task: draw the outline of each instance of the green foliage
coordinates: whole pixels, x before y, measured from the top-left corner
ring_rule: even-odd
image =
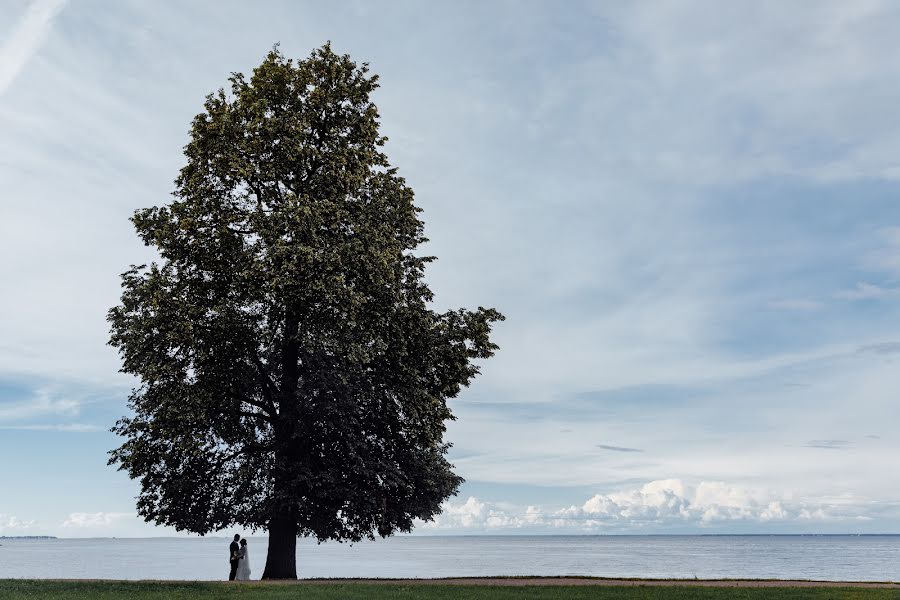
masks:
[[[494,309],[433,311],[431,292],[422,277],[431,258],[414,254],[425,238],[412,191],[383,154],[377,109],[370,99],[378,78],[326,45],[296,64],[273,49],[249,79],[234,73],[229,90],[207,96],[205,110],[194,119],[172,203],[137,211],[132,220],[139,236],[161,256],[157,263],[132,267],[123,275],[121,304],[110,310],[111,344],[120,350],[124,370],[142,381],[128,401],[134,415],[120,420],[113,430],[125,439],[109,460],[141,483],[138,511],[146,520],[202,534],[236,525],[267,529],[277,520],[292,534],[350,541],[411,529],[415,518],[430,520],[461,482],[446,459],[445,422],[454,417],[446,404],[479,372],[475,360],[490,357],[496,348],[489,338],[492,323],[504,318]]]

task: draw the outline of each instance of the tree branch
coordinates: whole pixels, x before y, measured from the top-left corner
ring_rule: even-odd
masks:
[[[274,424],[274,418],[277,413],[269,412],[269,408],[264,404],[250,398],[236,394],[231,392],[232,399],[241,403],[245,403],[260,409],[264,412],[258,413],[243,411],[239,408],[236,410],[227,410],[222,412],[234,414],[238,414],[246,416],[250,415],[261,418],[270,424]]]
[[[276,403],[274,397],[275,393],[274,389],[274,385],[269,375],[267,370],[258,356],[254,353],[253,360],[257,370],[258,379],[262,385],[263,395],[267,401],[269,413],[273,416],[278,414]]]
[[[256,445],[255,448],[252,444],[243,446],[238,450],[222,457],[214,463],[213,470],[221,468],[224,464],[233,459],[236,458],[242,454],[250,454],[268,451],[270,451],[274,448],[270,445]]]
[[[269,417],[276,416],[270,411],[270,407],[263,403],[244,397],[235,397],[240,401],[260,409],[265,412],[265,416]]]
[[[273,422],[268,416],[263,413],[247,411],[243,411],[239,410],[236,414],[247,417],[255,418],[259,418],[269,423]]]

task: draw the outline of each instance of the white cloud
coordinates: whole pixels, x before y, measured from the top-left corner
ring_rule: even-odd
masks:
[[[481,530],[515,529],[543,523],[538,509],[529,505],[522,514],[516,515],[511,505],[483,502],[474,497],[470,496],[464,502],[456,503],[450,501],[443,503],[442,512],[433,521],[418,525],[417,529],[426,530],[453,530],[458,529]]]
[[[16,430],[39,431],[54,431],[77,432],[85,433],[90,432],[94,432],[107,430],[109,428],[96,425],[79,423],[66,423],[64,424],[36,424],[14,425],[0,425],[0,430]]]
[[[702,481],[694,487],[678,479],[650,481],[641,487],[593,496],[580,507],[571,507],[558,511],[553,515],[563,522],[568,519],[584,521],[586,527],[601,527],[613,525],[637,526],[685,524],[703,527],[730,521],[760,522],[808,520],[833,521],[848,521],[866,519],[867,503],[863,499],[855,498],[850,501],[839,501],[826,497],[795,500],[792,493],[777,494],[770,490],[730,484],[718,481]]]
[[[836,293],[836,297],[849,300],[861,300],[882,298],[888,295],[897,293],[897,290],[889,289],[873,284],[865,282],[858,282],[854,288],[847,290],[843,290]]]
[[[133,513],[109,512],[99,512],[93,513],[75,512],[70,514],[62,523],[62,527],[71,528],[97,528],[108,527],[116,524],[126,518],[134,517]]]
[[[724,520],[744,520],[767,521],[776,518],[787,518],[787,513],[779,500],[771,499],[771,494],[718,482],[703,481],[695,487],[687,485],[679,479],[651,481],[639,488],[604,494],[595,495],[580,508],[572,507],[558,513],[594,522],[615,521],[626,521],[632,523],[686,521],[701,524]]]
[[[559,78],[571,77],[574,83],[614,78],[620,83],[601,100],[598,118],[614,112],[618,117],[605,123],[603,142],[611,135],[627,141],[605,157],[628,168],[645,168],[649,175],[669,180],[715,183],[789,174],[824,181],[870,177],[897,178],[897,133],[889,114],[898,94],[894,82],[899,68],[889,60],[894,37],[883,23],[897,19],[897,5],[887,2],[848,3],[836,1],[790,6],[778,2],[726,3],[705,1],[689,3],[661,2],[626,5],[613,18],[623,42],[612,60],[573,65],[572,71],[560,71]],[[873,97],[874,89],[886,96]]]
[[[45,37],[50,29],[53,20],[63,7],[67,0],[34,0],[12,32],[5,40],[0,48],[0,96],[8,88],[16,77],[24,68],[30,59],[38,50]]]
[[[896,278],[900,273],[900,227],[884,227],[875,231],[873,237],[872,248],[864,254],[860,261],[860,265],[865,271],[874,272],[887,279],[888,285],[874,283],[866,281],[858,281],[853,288],[841,290],[835,293],[835,297],[851,301],[896,298],[900,293],[900,289],[894,285]]]
[[[0,513],[0,534],[17,533],[30,529],[35,526],[35,521],[31,520],[25,521],[18,518],[16,516]]]
[[[62,396],[55,388],[43,387],[33,391],[31,398],[24,400],[0,401],[0,423],[49,415],[60,415],[73,416],[78,414],[81,406],[81,401],[72,397]]]
[[[559,508],[530,506],[522,507],[510,503],[486,502],[471,496],[462,502],[446,502],[440,515],[432,522],[419,524],[417,530],[446,530],[491,531],[519,529],[569,531],[618,531],[664,529],[674,526],[706,528],[736,522],[761,524],[783,522],[788,525],[812,521],[831,522],[868,520],[866,500],[859,498],[823,498],[797,500],[790,494],[776,494],[769,490],[729,484],[717,481],[702,481],[696,485],[690,485],[679,479],[649,481],[644,485],[592,496],[581,505]]]

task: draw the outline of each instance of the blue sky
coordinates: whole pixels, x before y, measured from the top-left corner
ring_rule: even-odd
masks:
[[[104,464],[116,440],[107,430],[122,413],[130,386],[107,339],[106,310],[117,302],[120,271],[151,258],[126,220],[135,209],[168,202],[191,118],[232,71],[250,71],[277,41],[286,55],[301,58],[326,41],[381,74],[377,96],[389,157],[416,192],[430,240],[426,251],[440,257],[428,274],[439,307],[495,305],[508,317],[495,332],[502,349],[473,386],[452,403],[459,420],[451,424],[452,458],[467,482],[436,522],[420,528],[421,533],[900,532],[900,481],[897,477],[900,359],[900,66],[896,58],[900,5],[890,2],[446,2],[133,2],[0,0],[0,279],[0,481],[0,535],[119,536],[172,534],[134,518],[135,484]]]

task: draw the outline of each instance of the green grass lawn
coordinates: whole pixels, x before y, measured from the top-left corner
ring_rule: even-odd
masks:
[[[515,587],[440,585],[368,584],[264,584],[246,585],[230,583],[182,583],[66,582],[23,580],[0,580],[0,600],[22,599],[99,600],[126,599],[144,600],[181,599],[207,599],[276,600],[287,599],[320,600],[376,600],[383,599],[464,600],[499,599],[560,600],[615,599],[620,600],[693,599],[734,599],[738,600],[773,599],[819,600],[832,599],[900,599],[900,589],[820,588],[741,588],[667,587],[609,587],[549,586]]]

